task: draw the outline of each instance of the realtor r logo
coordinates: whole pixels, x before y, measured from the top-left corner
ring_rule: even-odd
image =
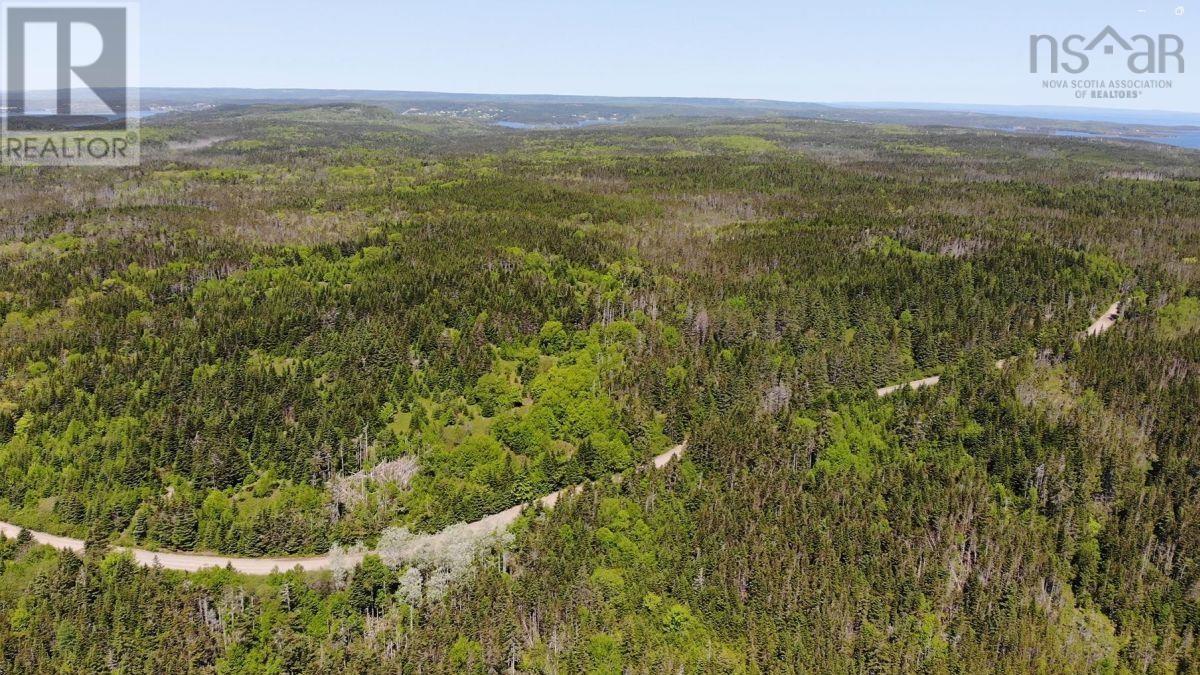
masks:
[[[4,2],[2,6],[4,49],[3,86],[0,90],[4,100],[0,163],[28,165],[90,165],[127,166],[139,162],[137,64],[136,35],[136,4],[125,2]]]

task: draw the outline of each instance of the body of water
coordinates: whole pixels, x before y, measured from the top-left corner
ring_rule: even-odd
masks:
[[[1193,149],[1200,149],[1200,130],[1169,135],[1153,136],[1116,136],[1066,130],[1059,130],[1054,132],[1055,136],[1073,137],[1148,142]]]
[[[141,119],[168,112],[167,110],[136,110],[127,112],[127,117]],[[44,109],[21,114],[22,117],[43,117],[55,115],[55,111],[50,109]],[[111,119],[116,119],[120,116],[109,114],[98,114],[94,117],[103,117]],[[5,111],[0,111],[0,117],[7,117],[11,116],[9,112]]]
[[[1155,142],[1162,143],[1185,148],[1200,149],[1200,131],[1189,133],[1169,136],[1153,139],[1146,139]]]
[[[624,122],[618,120],[596,119],[587,119],[565,124],[559,123],[530,123],[502,120],[494,122],[495,125],[511,129],[528,130],[555,130],[581,128],[594,126],[622,124]]]

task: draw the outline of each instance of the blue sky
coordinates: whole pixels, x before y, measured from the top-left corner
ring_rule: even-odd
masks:
[[[560,0],[370,2],[365,0],[265,2],[260,0],[141,0],[142,83],[147,86],[209,86],[415,90],[497,93],[739,97],[808,101],[920,101],[958,103],[1077,105],[1068,92],[1042,90],[1039,78],[1028,74],[1028,42],[1030,33],[1094,35],[1108,23],[1124,33],[1180,33],[1197,72],[1171,76],[1175,86],[1119,107],[1200,111],[1200,37],[1194,29],[1200,10],[1184,0],[993,0],[989,2],[876,0],[849,1],[775,0],[611,0],[586,4]],[[1114,74],[1097,67],[1085,75]]]

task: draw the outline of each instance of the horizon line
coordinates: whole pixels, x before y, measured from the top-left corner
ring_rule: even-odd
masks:
[[[623,94],[572,94],[533,92],[482,92],[409,89],[319,87],[315,86],[293,87],[274,86],[260,87],[208,85],[201,86],[153,85],[129,87],[140,91],[153,90],[169,90],[202,91],[223,90],[243,92],[315,92],[397,94],[433,94],[444,96],[500,97],[635,100],[686,101],[722,101],[792,105],[820,105],[835,107],[935,106],[951,106],[1042,109],[1048,110],[1154,114],[1200,115],[1200,111],[1154,108],[1129,108],[1058,105],[1035,103],[956,102],[948,101],[862,100],[813,99],[800,100],[752,97],[690,95],[686,96]],[[53,93],[58,89],[28,90],[26,94]],[[89,91],[89,87],[72,87],[70,91]]]
[[[514,93],[362,88],[308,87],[185,86],[155,85],[131,87],[139,92],[158,90],[205,92],[226,91],[246,93],[258,92],[275,93],[337,93],[351,95],[385,94],[390,95],[434,95],[443,97],[462,96],[485,98],[531,98],[572,100],[653,101],[686,103],[692,101],[747,103],[787,106],[821,106],[837,109],[841,108],[887,110],[930,110],[929,106],[939,106],[932,111],[953,112],[970,112],[998,116],[1003,114],[978,110],[982,108],[1053,111],[1063,113],[1077,112],[1081,114],[1095,113],[1145,115],[1174,115],[1195,117],[1200,125],[1200,111],[1057,105],[1038,103],[1010,103],[919,101],[798,100],[720,96],[686,96],[532,93]],[[62,90],[44,89],[25,91],[27,95],[52,94]],[[89,91],[89,87],[72,87],[70,91]],[[962,108],[967,110],[956,111],[949,108]]]

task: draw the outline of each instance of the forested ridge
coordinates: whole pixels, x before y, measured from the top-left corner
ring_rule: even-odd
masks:
[[[652,121],[608,128],[518,132],[350,105],[236,107],[164,118],[148,126],[143,167],[100,171],[4,168],[0,180],[0,520],[89,540],[83,557],[11,539],[0,543],[0,654],[9,672],[501,672],[1193,672],[1200,668],[1198,530],[1200,167],[1193,152],[1168,148],[968,131],[794,121]],[[188,574],[138,567],[111,545],[257,556],[343,551],[359,544],[380,551],[354,566],[250,578],[219,570]],[[589,486],[551,511],[530,509],[507,536],[400,557],[391,554],[413,532],[439,531],[583,481]],[[1084,341],[1082,328],[1119,297],[1124,320],[1106,335]],[[878,399],[874,388],[939,373],[940,387]],[[661,472],[641,469],[643,461],[686,437],[689,452]]]

